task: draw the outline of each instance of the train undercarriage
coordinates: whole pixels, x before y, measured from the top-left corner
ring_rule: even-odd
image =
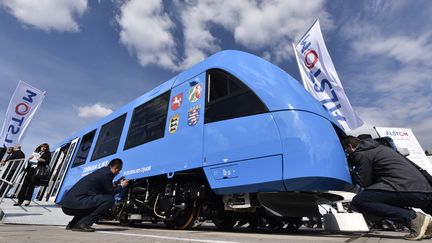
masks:
[[[265,229],[295,231],[301,226],[303,217],[322,217],[317,208],[317,203],[324,203],[341,199],[334,195],[323,193],[302,193],[298,192],[284,193],[252,193],[225,195],[217,195],[211,189],[202,173],[196,171],[180,173],[170,179],[163,177],[154,177],[131,181],[128,186],[116,197],[114,206],[100,221],[114,220],[125,226],[131,226],[137,223],[146,222],[158,223],[163,222],[169,229],[189,229],[197,227],[206,221],[211,220],[218,229],[228,231],[234,228],[247,225],[249,228],[258,230]]]

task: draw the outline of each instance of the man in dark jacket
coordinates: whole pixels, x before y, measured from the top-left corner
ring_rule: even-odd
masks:
[[[69,223],[66,228],[75,231],[93,232],[95,229],[90,227],[93,223],[97,222],[104,213],[106,211],[114,205],[114,195],[120,191],[122,187],[128,186],[128,180],[123,180],[119,186],[113,185],[113,179],[122,170],[122,160],[118,159],[113,159],[107,166],[99,169],[81,179],[66,193],[61,202],[63,212],[74,217]]]
[[[353,183],[358,185],[364,189],[353,198],[352,202],[352,206],[363,213],[369,213],[384,218],[403,223],[406,226],[411,229],[411,234],[405,236],[405,240],[419,240],[432,234],[432,225],[429,227],[430,218],[423,214],[407,208],[414,207],[427,211],[431,203],[432,187],[420,171],[412,165],[409,161],[396,151],[386,146],[380,144],[372,139],[367,139],[361,140],[352,136],[348,136],[343,142],[345,148],[349,155],[349,160],[352,166],[351,174]]]
[[[5,174],[3,174],[3,179],[9,182],[12,178],[15,172],[19,165],[19,163],[9,163],[15,160],[23,159],[25,158],[25,154],[21,151],[21,146],[19,145],[14,146],[16,147],[12,147],[8,148],[8,155],[5,159],[1,161],[1,165],[6,167],[5,168]],[[4,183],[3,184],[1,180],[0,182],[0,197],[1,197],[7,188],[8,184]]]

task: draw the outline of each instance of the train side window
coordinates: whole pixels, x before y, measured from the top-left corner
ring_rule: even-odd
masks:
[[[235,118],[268,112],[268,109],[255,93],[250,89],[241,81],[234,76],[222,70],[216,69],[207,71],[207,82],[205,116],[205,123],[209,123],[229,119]]]
[[[151,141],[164,137],[170,94],[169,91],[145,103],[134,109],[134,111],[125,144],[124,149],[125,150],[138,146]]]
[[[125,114],[117,118],[102,126],[100,133],[97,140],[93,154],[91,159],[92,161],[106,156],[116,153],[119,142],[123,128],[126,116]]]
[[[228,80],[225,74],[221,72],[218,72],[214,71],[210,74],[211,76],[207,79],[209,79],[210,95],[209,93],[208,100],[209,102],[213,102],[217,100],[227,96],[228,94]],[[210,82],[210,80],[214,81],[215,82]]]
[[[89,154],[90,149],[95,136],[96,130],[94,130],[84,135],[82,139],[73,163],[71,167],[75,167],[84,164]]]

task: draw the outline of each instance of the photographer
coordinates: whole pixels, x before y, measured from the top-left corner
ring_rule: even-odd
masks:
[[[68,224],[66,228],[68,230],[87,232],[93,232],[96,230],[91,227],[94,223],[98,221],[101,216],[114,204],[114,195],[120,192],[122,188],[126,187],[130,181],[124,180],[117,184],[113,184],[113,179],[122,169],[123,163],[121,159],[116,158],[116,159],[111,160],[107,167],[103,167],[80,179],[65,195],[61,202],[63,212],[66,214],[74,217]]]
[[[401,155],[390,148],[380,144],[372,139],[367,139],[361,140],[352,136],[347,136],[343,141],[343,145],[346,151],[349,155],[349,160],[352,166],[351,174],[353,183],[364,189],[352,199],[352,206],[363,213],[372,214],[376,216],[402,223],[411,230],[411,234],[405,236],[405,240],[420,240],[424,238],[428,238],[432,236],[432,226],[429,217],[421,213],[413,211],[408,207],[415,207],[427,211],[431,203],[431,199],[432,187],[423,175],[410,163]]]

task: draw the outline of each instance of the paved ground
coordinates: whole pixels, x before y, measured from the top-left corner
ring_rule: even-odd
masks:
[[[29,207],[23,206],[14,206],[12,205],[18,201],[15,199],[5,199],[0,205],[0,210],[4,213],[4,217],[0,219],[2,223],[21,224],[44,225],[65,225],[73,218],[64,214],[59,206],[51,202],[32,201]]]
[[[378,242],[382,243],[389,242],[406,242],[401,237],[406,233],[400,232],[375,232],[364,234],[332,234],[326,233],[320,230],[302,229],[295,233],[256,233],[245,230],[239,230],[235,232],[224,232],[216,231],[214,227],[210,226],[204,226],[197,230],[187,231],[167,230],[161,225],[141,225],[137,227],[123,227],[111,224],[95,225],[97,231],[93,233],[72,232],[64,230],[65,227],[55,226],[15,225],[9,224],[0,224],[0,243],[6,243],[11,242],[15,243],[52,242],[110,242],[120,242],[124,243],[133,242],[205,242],[214,243],[218,242],[222,243],[245,242],[307,242],[350,242],[354,243],[361,242]],[[432,242],[431,240],[422,242]]]
[[[0,243],[36,243],[40,242],[47,243],[53,242],[57,243],[70,242],[101,242],[105,243],[110,242],[190,242],[226,243],[241,242],[320,242],[324,243],[331,242],[369,242],[405,242],[402,238],[406,232],[387,232],[379,231],[366,234],[333,234],[325,232],[321,230],[302,228],[298,231],[294,233],[280,232],[254,232],[246,228],[240,228],[233,232],[227,232],[217,231],[215,227],[212,223],[205,223],[195,230],[187,231],[167,230],[162,223],[156,225],[149,223],[140,224],[136,227],[122,227],[115,224],[103,224],[94,226],[98,230],[93,233],[87,233],[67,231],[64,229],[70,217],[63,214],[59,206],[49,202],[34,202],[28,207],[17,207],[11,206],[16,200],[6,199],[0,206],[4,216],[0,225]]]

